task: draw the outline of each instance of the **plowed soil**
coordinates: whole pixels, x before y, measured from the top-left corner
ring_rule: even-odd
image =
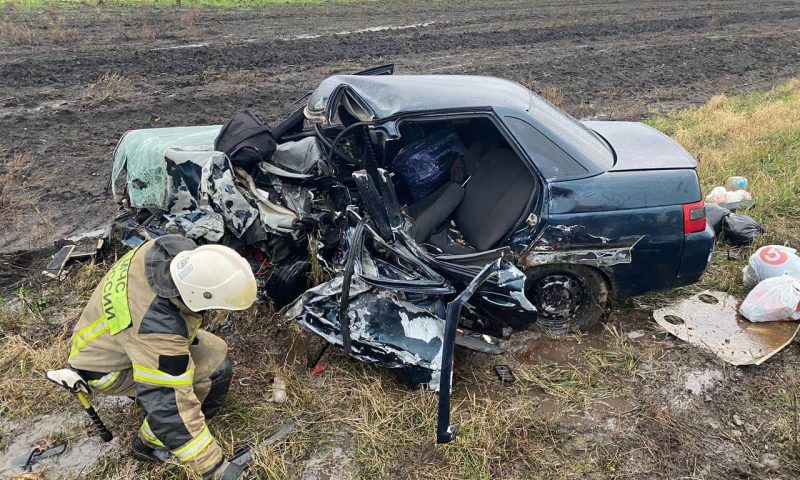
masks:
[[[0,9],[0,19],[35,29],[37,45],[2,46],[0,56],[0,155],[30,152],[36,161],[25,177],[25,189],[12,191],[12,201],[34,197],[36,208],[26,204],[1,220],[0,252],[40,247],[66,235],[107,224],[115,209],[108,185],[114,144],[126,130],[150,127],[222,123],[238,109],[249,107],[270,123],[278,121],[292,102],[327,75],[390,62],[397,63],[399,73],[462,73],[500,76],[515,80],[542,94],[580,118],[638,119],[654,112],[703,102],[715,94],[764,88],[797,74],[800,42],[800,4],[794,1],[742,1],[640,2],[626,0],[615,2],[545,2],[509,1],[491,7],[485,2],[370,2],[346,4],[282,5],[250,10],[202,10],[85,8],[41,11]],[[120,76],[99,81],[109,71]]]

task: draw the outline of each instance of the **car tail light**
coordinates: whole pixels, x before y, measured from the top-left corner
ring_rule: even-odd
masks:
[[[706,225],[706,214],[704,201],[693,203],[683,205],[684,233],[687,234],[705,231]]]

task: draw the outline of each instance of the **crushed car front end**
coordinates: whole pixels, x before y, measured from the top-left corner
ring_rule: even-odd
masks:
[[[357,359],[396,370],[407,384],[439,391],[438,442],[451,441],[458,427],[450,422],[450,395],[455,345],[490,354],[503,353],[496,339],[536,323],[556,333],[589,329],[601,315],[609,293],[638,294],[702,274],[696,249],[706,256],[704,232],[675,233],[685,223],[681,204],[699,201],[699,188],[693,167],[677,169],[669,174],[613,169],[614,154],[596,134],[513,82],[482,77],[448,76],[370,77],[393,73],[389,65],[354,75],[334,76],[324,80],[308,99],[271,132],[257,122],[227,140],[238,147],[220,152],[220,138],[235,125],[253,123],[252,115],[241,113],[225,126],[140,130],[126,133],[116,150],[113,178],[114,194],[122,206],[116,232],[128,246],[168,232],[182,233],[198,241],[223,243],[239,249],[250,261],[267,297],[283,309],[282,315]],[[536,160],[554,155],[549,166]],[[555,140],[572,145],[561,149]]]

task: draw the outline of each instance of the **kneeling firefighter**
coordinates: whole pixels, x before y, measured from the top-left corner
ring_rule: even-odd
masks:
[[[133,444],[133,454],[140,459],[163,461],[168,457],[167,449],[194,472],[208,479],[230,480],[240,478],[243,467],[226,461],[219,446],[206,425],[206,420],[216,413],[228,392],[232,376],[232,367],[224,340],[200,328],[203,311],[211,309],[242,310],[251,306],[256,299],[256,282],[249,263],[232,249],[218,245],[197,246],[193,241],[178,235],[167,235],[145,243],[130,251],[115,263],[95,290],[76,326],[72,337],[69,364],[97,393],[136,397],[146,412],[146,417]]]

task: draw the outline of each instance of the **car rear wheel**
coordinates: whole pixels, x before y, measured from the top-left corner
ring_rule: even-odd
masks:
[[[538,310],[537,322],[543,330],[556,334],[562,334],[579,332],[584,333],[597,323],[602,315],[608,296],[608,287],[602,274],[596,269],[580,265],[558,264],[533,267],[527,271],[526,295]]]

